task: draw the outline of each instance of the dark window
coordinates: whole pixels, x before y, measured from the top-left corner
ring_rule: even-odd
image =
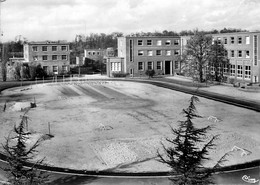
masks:
[[[42,51],[47,51],[47,46],[42,46]]]

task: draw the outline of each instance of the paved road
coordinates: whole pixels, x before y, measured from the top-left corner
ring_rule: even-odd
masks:
[[[171,183],[168,179],[167,177],[159,178],[155,178],[151,177],[147,178],[137,178],[133,177],[129,178],[116,177],[118,178],[105,177],[101,178],[91,177],[73,176],[67,175],[63,176],[63,175],[55,175],[51,177],[57,179],[53,181],[50,185],[170,185]],[[215,173],[214,177],[216,184],[239,185],[248,184],[246,185],[253,184],[260,184],[258,180],[260,179],[260,169],[259,167],[255,167],[253,168],[245,169],[236,171],[232,171],[216,174]]]

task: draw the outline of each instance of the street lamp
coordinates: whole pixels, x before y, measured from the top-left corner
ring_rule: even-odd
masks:
[[[7,0],[0,0],[0,42],[1,58],[1,66],[3,81],[6,81],[6,77],[5,72],[6,74],[6,68],[4,60],[3,62],[4,56],[4,47],[2,43],[2,32],[1,19],[2,15],[1,17],[1,3]]]

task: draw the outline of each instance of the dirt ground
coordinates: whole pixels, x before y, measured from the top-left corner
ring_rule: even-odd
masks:
[[[180,113],[183,108],[187,108],[191,95],[150,85],[131,82],[103,81],[87,81],[83,82],[52,84],[45,84],[14,88],[4,91],[0,97],[0,143],[4,143],[6,137],[15,124],[20,123],[20,117],[32,102],[36,101],[37,107],[29,110],[28,130],[32,133],[28,144],[35,142],[39,138],[45,138],[37,148],[39,152],[37,158],[47,157],[45,161],[50,165],[75,169],[96,170],[110,169],[116,171],[163,171],[169,168],[156,160],[157,151],[162,152],[161,142],[165,143],[165,137],[172,137],[169,125],[173,127],[178,127],[177,120],[185,120]],[[210,152],[211,161],[206,161],[205,166],[212,166],[225,152],[231,152],[225,165],[236,164],[259,159],[260,147],[260,118],[259,113],[249,110],[210,100],[201,97],[197,105],[198,113],[204,117],[194,121],[197,127],[203,127],[209,125],[215,126],[208,134],[206,141],[214,135],[219,135],[216,148]],[[50,125],[50,133],[55,137],[46,139],[45,135],[49,133],[48,125]]]

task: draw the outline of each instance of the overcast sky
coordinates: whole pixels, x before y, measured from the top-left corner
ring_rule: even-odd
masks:
[[[197,28],[201,30],[223,29],[225,27],[247,29],[251,31],[260,30],[260,0],[7,0],[1,4],[1,14],[3,34],[3,41],[9,41],[14,40],[17,35],[21,35],[31,41],[54,40],[65,40],[70,41],[74,39],[77,34],[103,33],[122,32],[126,34],[143,31],[148,32],[170,30],[178,32],[182,30],[193,29]]]

